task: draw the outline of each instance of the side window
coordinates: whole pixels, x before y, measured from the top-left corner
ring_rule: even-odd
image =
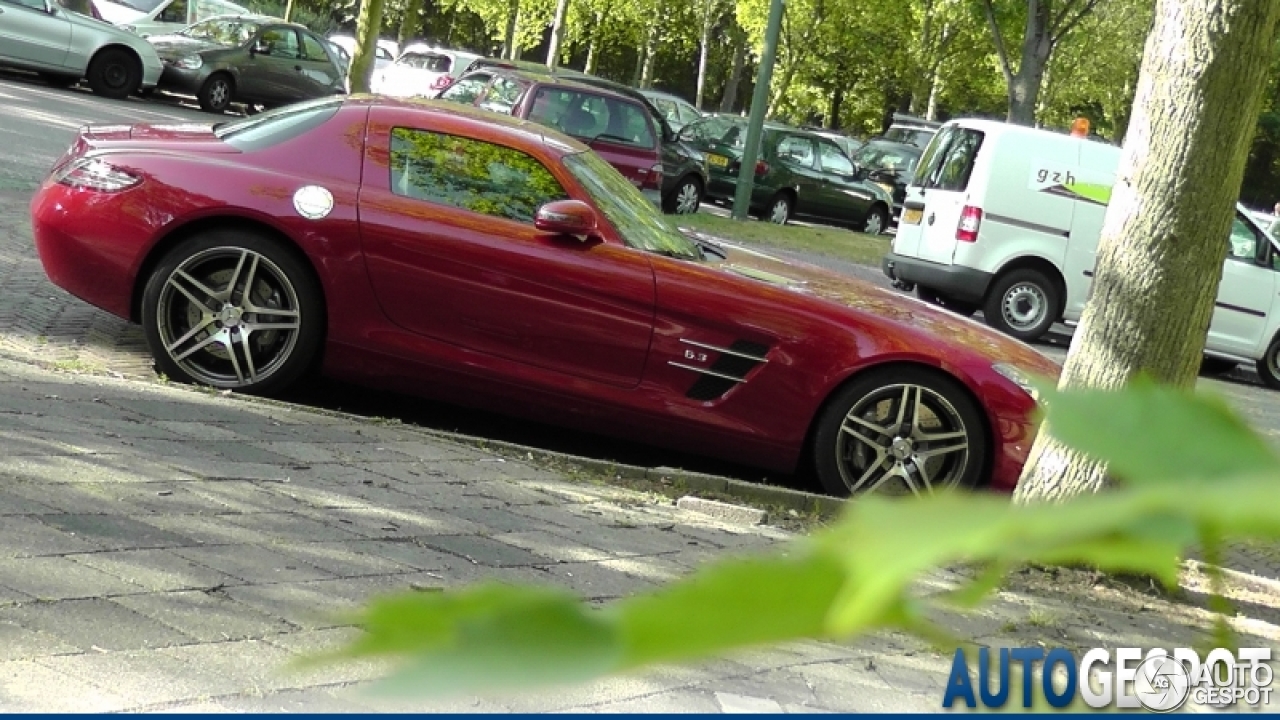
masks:
[[[161,22],[168,23],[177,23],[186,24],[187,20],[187,0],[172,0],[172,2],[162,10],[157,19]]]
[[[662,114],[669,123],[679,122],[679,112],[677,106],[669,100],[658,98],[651,101]]]
[[[1229,259],[1245,262],[1251,264],[1255,262],[1258,254],[1260,240],[1256,232],[1243,220],[1237,215],[1233,222],[1229,241],[1228,254]]]
[[[538,208],[547,202],[568,198],[567,194],[547,168],[534,158],[514,149],[477,140],[428,131],[404,128],[393,128],[391,138],[390,184],[395,194],[419,200],[456,207],[473,212],[530,224]]]
[[[44,11],[45,7],[42,0],[2,0],[5,2],[11,2],[14,4],[37,10]]]
[[[853,167],[851,162],[839,148],[832,143],[822,141],[819,145],[819,156],[820,168],[822,172],[845,176],[853,175]]]
[[[777,153],[780,158],[790,161],[796,164],[812,168],[814,157],[814,145],[811,139],[797,136],[787,136],[779,142]]]
[[[268,56],[290,59],[297,59],[299,55],[299,50],[297,34],[292,28],[277,28],[264,29],[259,41],[266,46]]]
[[[476,74],[464,78],[451,86],[438,96],[441,99],[472,105],[481,94],[491,78],[489,74]]]
[[[647,110],[636,104],[608,98],[603,100],[603,108],[606,115],[605,128],[597,134],[603,140],[646,148],[651,148],[655,145]]]
[[[693,105],[679,105],[680,118],[683,123],[690,123],[695,121],[701,117],[701,115]]]
[[[329,58],[319,40],[309,34],[303,33],[302,35],[304,51],[307,59],[313,61],[328,62]]]
[[[520,84],[508,78],[502,77],[496,77],[479,105],[482,109],[503,113],[510,113],[520,97],[522,88]]]

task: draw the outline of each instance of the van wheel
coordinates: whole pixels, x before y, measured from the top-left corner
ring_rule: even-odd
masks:
[[[1225,359],[1205,356],[1202,360],[1200,368],[1200,373],[1204,375],[1222,375],[1231,372],[1240,364],[1234,361]]]
[[[1042,272],[1032,269],[1018,269],[999,277],[988,294],[983,310],[987,322],[991,327],[1023,341],[1033,341],[1045,335],[1056,320],[1061,301],[1056,285]]]
[[[1280,390],[1280,335],[1271,342],[1262,358],[1257,361],[1256,368],[1258,374],[1263,383],[1272,389]]]

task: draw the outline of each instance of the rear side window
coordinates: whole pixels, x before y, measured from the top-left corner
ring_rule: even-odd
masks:
[[[958,192],[966,190],[975,160],[984,138],[984,133],[972,129],[953,126],[937,134],[922,158],[917,169],[916,178],[922,188]]]
[[[226,143],[244,152],[249,152],[264,149],[299,136],[327,122],[338,110],[344,101],[343,97],[330,97],[287,106],[243,119],[215,126],[215,134]]]
[[[307,33],[302,33],[303,46],[305,55],[308,60],[325,62],[329,62],[329,57],[319,39]]]
[[[797,136],[786,136],[778,143],[777,152],[778,157],[806,167],[812,167],[815,153],[814,144],[811,139]]]
[[[639,104],[582,91],[543,86],[538,89],[528,115],[530,120],[559,129],[566,134],[588,141],[598,140],[644,148],[654,148],[655,140],[647,112]]]
[[[483,91],[492,76],[485,74],[477,74],[468,76],[455,83],[437,97],[441,99],[466,104],[473,104]]]
[[[473,212],[530,224],[538,208],[547,202],[568,198],[567,194],[548,169],[536,159],[518,150],[478,140],[417,129],[393,128],[391,138],[390,188],[396,194],[419,200],[456,207]]]

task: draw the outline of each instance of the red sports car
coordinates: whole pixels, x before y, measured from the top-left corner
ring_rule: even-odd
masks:
[[[354,97],[322,99],[219,125],[89,127],[82,132],[31,202],[37,251],[52,282],[100,308],[143,325],[159,370],[171,378],[252,393],[275,394],[315,370],[357,382],[604,432],[784,472],[809,467],[832,494],[903,486],[917,493],[950,486],[1013,488],[1035,430],[1029,376],[1058,374],[1057,365],[1028,347],[977,324],[875,286],[676,230],[623,176],[583,145],[542,126],[453,104]]]

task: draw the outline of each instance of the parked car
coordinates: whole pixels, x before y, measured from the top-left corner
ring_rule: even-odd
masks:
[[[883,139],[872,139],[851,156],[857,174],[882,188],[891,195],[893,202],[893,221],[897,223],[901,214],[906,194],[906,189],[911,181],[922,151],[914,145]]]
[[[0,66],[15,67],[37,72],[48,84],[67,88],[84,78],[94,93],[110,98],[121,99],[156,85],[164,68],[155,50],[142,38],[85,14],[65,8],[53,0],[0,0],[0,62]]]
[[[821,137],[828,139],[834,143],[852,160],[855,153],[865,145],[863,141],[823,128],[806,126],[801,129],[808,130]]]
[[[905,114],[895,112],[890,126],[881,138],[888,140],[908,144],[923,150],[932,139],[943,123]]]
[[[805,218],[845,226],[871,234],[881,233],[887,228],[892,201],[889,193],[875,184],[859,179],[849,158],[831,141],[801,129],[776,123],[766,123],[756,166],[750,208],[760,218],[782,225],[794,218]],[[723,202],[732,202],[735,196],[747,132],[747,119],[732,115],[717,115],[696,122],[684,128],[680,136],[705,154],[710,176],[707,197]]]
[[[399,47],[396,42],[388,39],[378,39],[375,48],[375,62],[374,69],[375,73],[390,66],[399,54]],[[342,48],[346,55],[348,64],[355,53],[357,41],[353,36],[341,34],[328,35],[328,41]]]
[[[847,276],[684,235],[650,205],[635,186],[585,145],[552,129],[454,104],[368,96],[319,100],[213,126],[86,128],[33,199],[31,213],[36,250],[52,282],[102,309],[142,324],[159,370],[175,380],[267,396],[282,393],[316,369],[334,377],[757,465],[783,474],[811,465],[830,492],[987,486],[1012,491],[1036,430],[1029,376],[1056,376],[1057,365],[1029,347],[976,323]]]
[[[303,26],[264,16],[220,16],[193,25],[176,34],[149,37],[164,62],[164,72],[159,85],[162,90],[195,96],[204,111],[223,113],[232,102],[273,107],[344,92],[345,72],[329,43]]]
[[[644,89],[639,91],[661,114],[673,131],[678,132],[686,125],[703,117],[703,113],[692,104],[674,94],[648,89]]]
[[[246,8],[226,0],[102,0],[97,5],[101,14],[105,20],[144,37],[177,32],[194,23],[212,16],[225,15],[247,15],[251,12]]]
[[[373,74],[371,85],[372,92],[398,97],[433,96],[449,86],[471,68],[472,64],[482,56],[473,53],[439,48],[423,44],[414,44],[407,47],[392,64]]]
[[[618,93],[545,74],[489,66],[469,73],[438,95],[439,99],[476,106],[486,110],[528,119],[556,129],[581,140],[612,164],[657,205],[661,205],[663,172],[660,143],[652,118],[643,105]]]

